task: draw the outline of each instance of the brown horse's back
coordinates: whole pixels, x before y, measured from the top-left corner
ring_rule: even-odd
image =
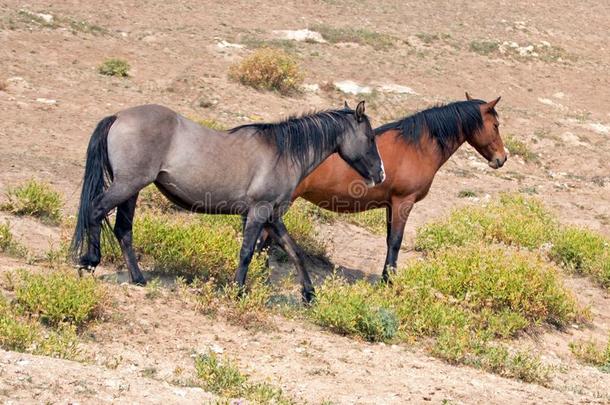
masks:
[[[361,176],[341,159],[337,154],[333,154],[299,184],[293,195],[293,199],[301,197],[323,208],[338,212],[358,212],[390,205],[392,198],[401,198],[412,197],[414,202],[424,197],[427,193],[437,169],[438,162],[428,156],[422,156],[422,152],[428,147],[423,143],[417,146],[406,143],[393,129],[377,136],[377,144],[385,167],[386,181],[372,188],[367,188]]]

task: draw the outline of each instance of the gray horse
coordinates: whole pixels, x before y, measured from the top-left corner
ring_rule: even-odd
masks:
[[[153,182],[168,199],[185,209],[208,214],[238,214],[244,217],[244,233],[235,280],[242,289],[257,240],[263,228],[276,240],[294,262],[300,276],[303,298],[310,302],[314,293],[313,285],[303,263],[303,254],[288,234],[281,218],[290,206],[292,194],[299,182],[335,151],[372,186],[384,181],[385,175],[369,120],[365,113],[364,102],[360,102],[354,111],[348,107],[289,118],[277,123],[247,124],[224,133],[204,128],[164,106],[147,105],[130,108],[100,121],[92,135],[87,152],[86,164],[77,222],[71,249],[80,269],[94,270],[101,260],[100,235],[103,224],[109,226],[107,215],[112,209],[117,208],[114,234],[118,240],[133,283],[145,284],[132,245],[132,224],[139,191]]]

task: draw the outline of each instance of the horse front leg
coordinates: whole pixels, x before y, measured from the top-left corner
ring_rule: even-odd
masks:
[[[287,230],[281,219],[277,219],[273,223],[267,224],[265,228],[270,237],[277,242],[280,246],[290,257],[297,270],[302,287],[301,293],[303,299],[306,303],[310,303],[315,296],[315,291],[310,277],[305,267],[304,253],[289,235]]]
[[[268,220],[271,215],[271,205],[265,204],[252,207],[248,212],[247,216],[244,216],[243,239],[239,259],[239,265],[236,271],[234,280],[242,291],[245,284],[248,268],[253,256],[257,241],[261,233],[263,226]]]
[[[405,199],[392,198],[391,206],[387,208],[387,236],[386,240],[387,246],[387,251],[386,258],[382,274],[382,278],[384,282],[388,282],[390,277],[390,273],[395,273],[399,251],[402,243],[405,226],[414,203],[412,201]]]

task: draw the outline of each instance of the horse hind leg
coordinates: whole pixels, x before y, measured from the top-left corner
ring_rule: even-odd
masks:
[[[117,209],[116,220],[114,228],[114,233],[119,242],[123,256],[127,265],[130,279],[131,282],[138,285],[145,285],[146,281],[139,267],[136,255],[133,248],[132,234],[133,222],[138,194],[138,193],[119,205]]]
[[[137,194],[142,187],[135,187],[131,184],[123,184],[114,181],[107,190],[94,199],[88,220],[87,240],[88,244],[86,254],[79,259],[79,268],[94,271],[95,267],[101,262],[101,254],[100,239],[103,222],[107,216],[113,209]]]

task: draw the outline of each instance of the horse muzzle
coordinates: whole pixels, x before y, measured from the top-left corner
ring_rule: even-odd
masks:
[[[507,160],[507,155],[505,155],[501,158],[496,157],[490,160],[489,160],[488,164],[491,168],[495,169],[499,169],[500,168],[504,165]]]

